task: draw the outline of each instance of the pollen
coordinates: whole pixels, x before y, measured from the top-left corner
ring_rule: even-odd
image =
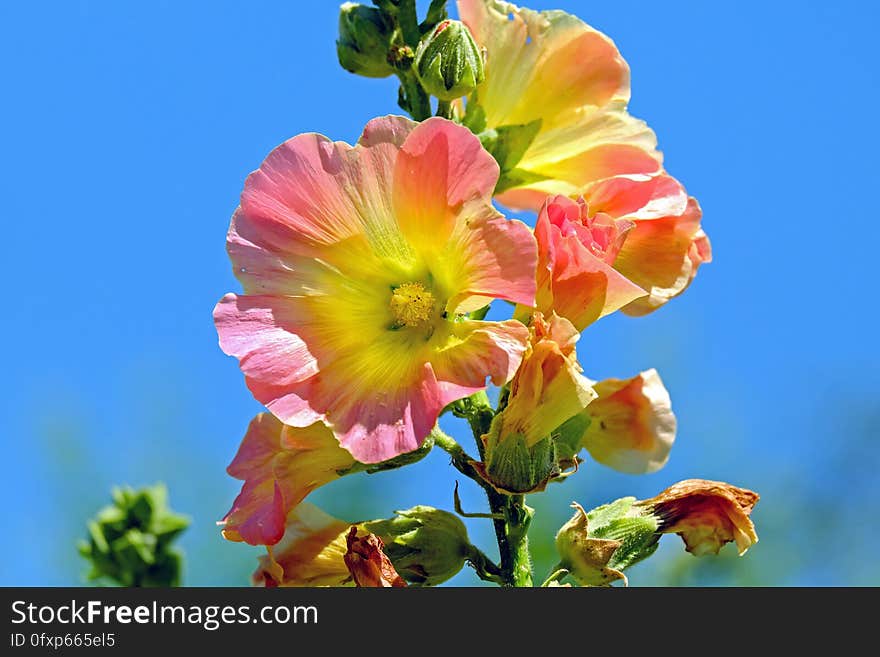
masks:
[[[410,282],[401,285],[393,289],[390,302],[390,310],[398,326],[407,326],[412,327],[423,326],[429,323],[435,310],[436,300],[432,293],[419,282]]]

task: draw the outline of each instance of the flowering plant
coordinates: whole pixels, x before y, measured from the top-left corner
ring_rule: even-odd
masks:
[[[297,135],[276,148],[247,180],[228,232],[227,249],[244,294],[226,294],[213,311],[222,350],[238,360],[251,394],[269,410],[253,419],[228,472],[244,484],[222,524],[225,539],[267,546],[253,580],[264,585],[439,585],[469,563],[480,578],[509,587],[534,584],[527,539],[533,513],[525,498],[575,473],[584,450],[597,462],[626,473],[654,472],[666,463],[677,431],[669,394],[653,368],[626,380],[594,381],[585,376],[575,353],[582,330],[616,310],[634,316],[651,313],[685,290],[712,253],[698,204],[663,167],[653,131],[628,113],[629,68],[610,39],[574,16],[558,11],[535,12],[500,0],[458,0],[459,21],[447,18],[446,0],[434,0],[420,23],[413,0],[374,0],[374,6],[342,5],[337,50],[343,68],[366,77],[399,77],[399,106],[412,117],[388,116],[370,120],[355,146],[314,134]],[[557,533],[559,564],[543,584],[607,585],[626,580],[625,569],[653,553],[663,533],[678,533],[693,554],[713,552],[734,541],[741,553],[758,540],[749,515],[759,496],[728,484],[695,479],[677,483],[648,501],[624,498],[588,511],[575,503],[576,514]],[[498,542],[498,562],[471,543],[461,520],[453,513],[419,505],[386,519],[351,522],[333,518],[303,500],[316,488],[352,473],[404,467],[437,448],[448,452],[452,466],[486,491],[488,512],[464,514],[455,492],[455,512],[492,521]],[[437,426],[444,412],[467,420],[475,438],[475,457]],[[534,229],[499,212],[492,200],[507,208],[537,212]],[[499,302],[508,302],[508,319],[486,319]],[[495,404],[487,393],[488,381],[499,390]]]

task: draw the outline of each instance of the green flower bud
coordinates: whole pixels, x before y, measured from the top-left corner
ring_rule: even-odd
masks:
[[[392,75],[394,70],[387,60],[391,42],[392,30],[380,10],[373,7],[347,2],[341,6],[339,21],[339,37],[336,43],[338,59],[342,67],[351,72],[365,77],[382,78]]]
[[[79,551],[91,564],[89,578],[111,580],[123,586],[179,586],[183,555],[170,545],[189,524],[188,519],[169,510],[167,504],[167,490],[161,484],[137,491],[127,488],[118,488],[113,491],[114,505],[103,508],[88,524],[89,540],[80,542]]]
[[[484,78],[483,56],[467,27],[458,20],[445,20],[438,24],[431,34],[422,39],[415,54],[414,67],[417,75],[425,91],[443,101],[450,101],[472,93]]]
[[[470,544],[465,526],[458,517],[450,513],[427,506],[417,506],[410,509],[397,512],[394,518],[363,523],[366,529],[381,538],[385,545],[385,552],[400,575],[410,583],[432,587],[447,580],[459,572],[473,549]]]

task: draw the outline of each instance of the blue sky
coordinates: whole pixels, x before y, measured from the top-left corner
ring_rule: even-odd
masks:
[[[315,131],[352,142],[371,117],[398,112],[393,80],[369,80],[346,74],[335,60],[336,3],[252,2],[73,2],[0,4],[0,63],[5,94],[0,110],[0,177],[6,233],[7,298],[0,327],[4,349],[0,427],[7,467],[2,483],[7,538],[0,546],[0,584],[77,584],[83,572],[72,545],[113,484],[168,481],[173,505],[195,519],[185,541],[189,584],[244,584],[254,550],[221,542],[213,524],[226,510],[238,487],[224,472],[250,417],[260,409],[244,387],[237,366],[218,349],[210,311],[224,292],[238,290],[224,251],[225,230],[245,177],[276,144],[300,132]],[[876,214],[878,132],[871,118],[880,99],[874,29],[879,9],[869,2],[584,2],[543,0],[532,7],[570,10],[613,37],[633,70],[632,113],[648,121],[658,135],[667,168],[700,200],[715,256],[686,294],[647,318],[608,317],[586,331],[578,349],[587,374],[596,379],[657,367],[672,394],[681,429],[668,467],[656,474],[636,479],[587,463],[579,474],[534,503],[552,533],[572,498],[592,506],[624,494],[646,496],[691,475],[728,480],[764,494],[755,514],[762,540],[735,570],[747,582],[770,584],[880,584],[880,571],[867,563],[878,532],[867,520],[876,516],[880,389],[875,265],[880,234]],[[316,497],[328,510],[374,518],[417,502],[449,507],[453,475],[437,453],[411,469],[345,483]],[[678,540],[671,538],[631,582],[666,583],[680,562]],[[729,575],[701,564],[689,583],[730,583]],[[469,524],[475,541],[491,536],[478,520]],[[465,504],[479,506],[477,492],[464,489]]]

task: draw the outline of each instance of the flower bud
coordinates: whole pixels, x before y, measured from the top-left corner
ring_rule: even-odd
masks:
[[[458,20],[444,20],[432,32],[421,41],[415,54],[414,67],[417,75],[425,91],[443,101],[451,101],[471,93],[484,78],[483,56],[467,27]]]
[[[527,493],[542,490],[549,481],[562,475],[563,468],[577,463],[573,451],[560,461],[556,437],[560,426],[584,410],[596,396],[591,387],[592,383],[582,375],[575,349],[579,334],[569,321],[553,314],[546,321],[540,313],[535,313],[530,326],[530,346],[510,385],[508,401],[504,409],[495,416],[488,433],[483,437],[487,462],[474,466],[498,490],[511,493]]]
[[[450,513],[426,506],[417,506],[404,511],[397,511],[394,518],[363,523],[366,530],[380,537],[385,545],[384,550],[400,575],[410,583],[428,586],[434,586],[447,580],[459,572],[472,548],[470,544],[465,526],[459,518]]]
[[[339,37],[336,43],[338,59],[342,67],[351,72],[365,77],[382,78],[392,75],[394,70],[387,60],[391,42],[392,32],[380,10],[375,8],[353,3],[347,2],[340,7],[339,28]]]

